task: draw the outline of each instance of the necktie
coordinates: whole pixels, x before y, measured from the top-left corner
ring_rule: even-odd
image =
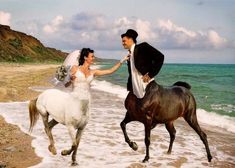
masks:
[[[128,54],[130,58],[131,55],[131,51],[132,50],[128,49]]]

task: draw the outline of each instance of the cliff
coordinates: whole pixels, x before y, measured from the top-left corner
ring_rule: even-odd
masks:
[[[45,47],[39,40],[34,37],[21,32],[16,31],[12,30],[9,26],[1,25],[0,23],[0,62],[36,62],[57,61],[63,61],[64,59],[67,55],[67,53],[57,50],[53,48]]]

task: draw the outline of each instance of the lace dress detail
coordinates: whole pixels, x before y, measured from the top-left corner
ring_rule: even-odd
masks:
[[[73,82],[73,90],[71,94],[76,97],[82,100],[90,100],[90,84],[94,77],[93,74],[92,74],[87,77],[86,78],[85,74],[78,69],[76,73],[75,74],[76,77],[74,81]]]

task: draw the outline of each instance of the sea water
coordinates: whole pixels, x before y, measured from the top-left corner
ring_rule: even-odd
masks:
[[[128,76],[127,68],[124,64],[118,71],[111,75],[97,78],[93,81],[91,86],[92,90],[91,113],[90,119],[87,126],[84,131],[78,150],[77,159],[80,167],[86,167],[93,168],[100,167],[104,168],[112,167],[116,168],[135,167],[136,164],[140,167],[175,167],[171,164],[183,159],[182,167],[201,167],[210,166],[207,161],[206,154],[204,146],[195,132],[189,132],[184,130],[181,126],[176,124],[177,132],[177,137],[173,148],[173,152],[170,156],[166,154],[169,143],[169,135],[163,126],[158,126],[157,131],[152,133],[150,151],[151,157],[149,162],[144,164],[140,162],[145,157],[144,133],[144,129],[143,125],[137,122],[133,122],[127,125],[127,130],[131,139],[137,142],[139,149],[135,152],[131,150],[124,140],[123,134],[120,128],[120,123],[123,119],[126,112],[123,105],[123,102],[127,94],[126,87],[127,76]],[[235,75],[235,65],[201,65],[179,64],[165,64],[162,69],[155,79],[161,85],[168,86],[180,80],[187,82],[192,86],[192,92],[195,96],[197,103],[197,114],[199,123],[211,126],[216,130],[224,130],[234,134],[235,132],[235,101],[235,87],[234,83]],[[72,142],[68,134],[66,127],[62,125],[58,125],[53,128],[53,133],[55,140],[58,153],[56,156],[51,155],[47,148],[49,142],[44,130],[42,122],[40,118],[31,135],[35,137],[32,144],[37,154],[44,159],[42,162],[34,167],[52,167],[69,167],[71,163],[71,156],[64,157],[60,155],[61,150],[70,148]],[[18,125],[24,132],[29,133],[28,101],[26,102],[18,102],[0,103],[0,115],[3,115],[7,122]],[[210,148],[215,160],[235,162],[235,158],[218,150],[216,146],[211,145]],[[100,65],[102,70],[113,65],[113,62],[106,62]],[[40,92],[48,88],[39,88]]]
[[[235,116],[235,64],[226,65],[224,64],[170,64],[164,64],[160,72],[155,78],[156,82],[161,85],[166,86],[174,85],[173,84],[178,81],[183,81],[188,83],[192,86],[191,90],[195,97],[197,102],[197,108],[202,109],[209,113],[215,113],[221,116],[228,116],[234,118]],[[102,77],[101,76],[102,80],[121,86],[125,88],[126,86],[128,73],[127,66],[123,66],[114,74],[107,76]],[[110,67],[110,63],[106,63],[104,67]]]

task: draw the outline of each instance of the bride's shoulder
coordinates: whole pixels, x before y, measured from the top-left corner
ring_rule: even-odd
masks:
[[[72,76],[74,76],[77,71],[79,67],[77,65],[73,65],[70,70],[71,77]]]
[[[73,65],[71,68],[71,69],[74,68],[79,68],[79,66],[77,65]]]
[[[95,75],[98,70],[99,69],[90,69],[90,74],[91,74],[95,76]]]
[[[71,71],[75,71],[80,67],[78,65],[74,65],[71,67]]]

